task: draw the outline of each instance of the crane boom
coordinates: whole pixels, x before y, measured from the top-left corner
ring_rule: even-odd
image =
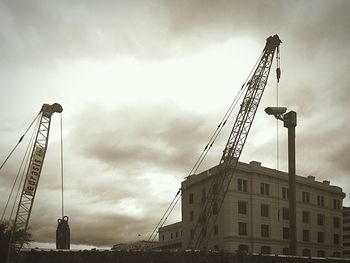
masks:
[[[275,52],[279,53],[279,46],[282,42],[276,34],[267,38],[263,52],[256,68],[251,78],[247,83],[247,89],[238,114],[223,153],[215,174],[213,177],[209,191],[206,200],[203,205],[194,229],[193,230],[193,238],[189,241],[188,249],[206,249],[215,224],[231,181],[250,129],[267,82]],[[278,67],[277,74],[278,80],[280,75],[280,71]]]
[[[24,240],[14,240],[14,233],[18,231],[25,231],[27,230],[32,208],[41,172],[47,148],[51,121],[51,117],[53,113],[60,113],[64,110],[61,105],[57,103],[51,104],[53,105],[45,104],[41,108],[39,117],[40,121],[32,150],[29,164],[27,169],[26,176],[17,210],[13,228],[12,229],[9,245],[9,251],[7,259],[7,262],[10,262],[10,258],[19,253],[23,245]]]

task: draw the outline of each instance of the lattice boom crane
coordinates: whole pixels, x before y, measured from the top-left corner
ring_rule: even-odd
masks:
[[[251,127],[254,118],[268,79],[274,55],[277,49],[277,79],[279,80],[280,76],[279,59],[279,46],[282,42],[276,34],[267,38],[265,46],[260,59],[252,76],[246,84],[247,88],[245,95],[228,140],[216,172],[217,176],[213,176],[210,189],[207,196],[206,200],[203,205],[194,229],[193,230],[193,236],[188,245],[188,249],[202,249],[206,250],[212,232],[231,181],[240,156]]]
[[[32,150],[28,168],[27,169],[26,176],[20,198],[10,239],[8,256],[7,261],[8,262],[13,259],[14,256],[19,253],[23,245],[24,240],[15,240],[13,234],[19,231],[26,231],[27,229],[36,192],[47,148],[51,121],[51,117],[53,113],[60,113],[64,110],[61,105],[57,103],[51,104],[53,105],[45,104],[41,108],[39,116],[40,121]]]

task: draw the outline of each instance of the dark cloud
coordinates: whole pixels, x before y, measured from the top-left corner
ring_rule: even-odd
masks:
[[[194,161],[209,139],[212,130],[209,124],[212,124],[211,116],[206,116],[196,113],[184,111],[176,107],[164,104],[164,105],[145,106],[120,108],[107,114],[99,110],[89,111],[83,113],[84,119],[74,131],[74,136],[79,146],[81,153],[87,157],[95,159],[107,164],[115,168],[138,171],[147,169],[151,170],[170,171],[176,171],[184,175],[194,163]]]

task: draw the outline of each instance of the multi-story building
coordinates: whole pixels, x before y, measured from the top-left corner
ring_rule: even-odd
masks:
[[[253,161],[248,164],[239,162],[218,215],[216,223],[212,229],[207,230],[210,236],[207,248],[209,249],[235,252],[241,250],[250,253],[283,254],[288,254],[289,242],[289,222],[288,177],[287,173],[264,167],[259,162]],[[329,181],[317,182],[313,176],[303,177],[298,175],[296,179],[297,215],[297,227],[298,255],[323,257],[328,256],[342,256],[342,201],[345,195],[340,187],[330,185]],[[222,173],[216,173],[216,166],[199,174],[189,176],[182,183],[182,222],[159,229],[160,239],[160,244],[168,242],[167,237],[172,233],[165,231],[171,229],[182,232],[181,241],[182,249],[186,249],[194,235],[194,228],[201,210],[202,205],[206,199],[214,177],[222,175]]]
[[[343,207],[343,237],[342,235],[343,243],[343,256],[349,258],[350,258],[350,207]]]

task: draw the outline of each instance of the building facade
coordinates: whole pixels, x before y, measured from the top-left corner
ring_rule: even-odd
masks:
[[[261,166],[259,162],[252,161],[248,164],[240,162],[237,167],[222,206],[217,216],[217,220],[212,229],[208,229],[206,235],[210,237],[207,249],[228,251],[232,252],[243,251],[250,253],[289,254],[289,225],[288,174]],[[342,202],[345,196],[341,188],[330,185],[329,181],[317,182],[313,176],[303,177],[298,175],[296,179],[297,215],[297,227],[298,255],[326,257],[342,255]],[[182,222],[177,224],[177,228],[182,230],[181,243],[182,249],[186,249],[193,238],[193,231],[202,207],[206,199],[208,191],[212,187],[212,181],[215,176],[221,176],[216,173],[216,166],[206,171],[188,177],[182,183]],[[160,239],[162,232],[160,228]]]
[[[343,237],[342,235],[343,243],[343,256],[349,258],[350,258],[350,207],[343,207]]]

